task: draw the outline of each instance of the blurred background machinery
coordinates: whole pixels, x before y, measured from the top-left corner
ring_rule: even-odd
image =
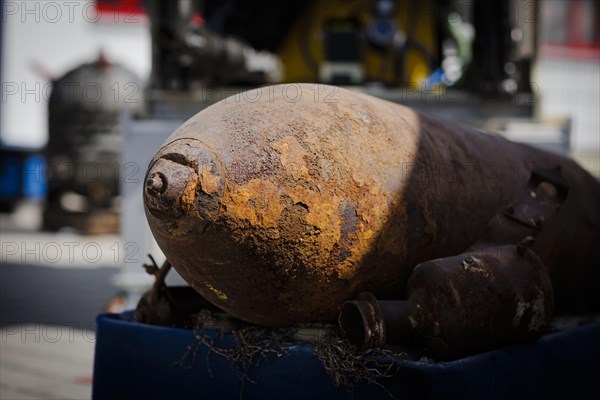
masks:
[[[536,40],[535,19],[528,21],[522,15],[525,9],[535,16],[535,1],[498,0],[492,3],[476,0],[461,1],[443,0],[411,1],[391,0],[336,0],[305,2],[241,1],[185,1],[176,2],[145,1],[150,16],[153,47],[153,65],[150,88],[156,90],[180,90],[193,91],[203,85],[278,82],[316,82],[340,85],[360,85],[367,88],[406,89],[399,93],[392,91],[386,95],[402,100],[401,95],[412,95],[431,90],[440,85],[483,96],[492,95],[506,103],[517,93],[531,94],[531,66],[535,56]]]
[[[118,230],[118,202],[120,175],[120,165],[123,141],[119,114],[125,110],[139,115],[144,107],[142,81],[133,73],[120,65],[111,63],[101,52],[96,61],[79,66],[54,81],[49,101],[49,135],[46,150],[46,167],[47,193],[43,218],[43,227],[48,230],[56,230],[66,226],[73,227],[85,233],[99,233],[114,232]]]

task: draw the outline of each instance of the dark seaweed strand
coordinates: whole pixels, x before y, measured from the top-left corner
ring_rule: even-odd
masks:
[[[251,325],[247,325],[229,332],[235,340],[235,346],[228,348],[219,347],[214,342],[213,338],[202,334],[202,329],[208,322],[218,320],[211,312],[202,312],[195,315],[193,328],[195,341],[176,364],[184,368],[191,368],[195,364],[199,346],[204,345],[209,349],[206,360],[207,371],[212,375],[210,364],[210,355],[215,354],[224,358],[230,363],[236,375],[242,383],[240,390],[241,397],[246,381],[256,384],[249,376],[250,368],[259,366],[261,360],[272,355],[280,357],[286,354],[286,350],[295,346],[298,342],[292,338],[299,328],[284,328],[272,329]],[[315,346],[315,354],[336,386],[345,388],[350,391],[355,387],[364,383],[377,385],[387,392],[390,397],[395,398],[381,383],[379,380],[392,377],[402,368],[398,365],[397,360],[408,358],[406,353],[397,353],[390,350],[379,348],[360,351],[339,335],[339,330],[333,325],[318,325],[325,326],[325,332]]]

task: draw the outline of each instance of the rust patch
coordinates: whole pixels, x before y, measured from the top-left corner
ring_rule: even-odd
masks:
[[[334,246],[341,239],[341,229],[342,219],[339,212],[341,200],[338,196],[327,196],[303,187],[298,186],[287,192],[294,204],[304,204],[308,212],[305,217],[306,223],[319,229],[319,239],[320,245],[324,252],[331,252]]]
[[[215,165],[205,164],[200,167],[200,171],[201,190],[207,194],[218,193],[222,186],[221,176],[215,173]]]
[[[279,192],[276,186],[270,181],[256,179],[252,179],[245,185],[231,188],[226,194],[225,204],[228,215],[232,220],[246,221],[254,227],[271,228],[277,227],[278,221],[281,215],[283,208],[279,199]]]
[[[198,179],[197,178],[193,179],[190,179],[185,187],[181,196],[181,207],[184,212],[189,211],[192,207],[194,203],[196,188],[198,184]]]
[[[279,153],[281,164],[287,173],[295,179],[307,178],[309,174],[308,168],[304,159],[307,153],[294,136],[288,136],[280,140],[272,143],[271,142],[271,147]]]

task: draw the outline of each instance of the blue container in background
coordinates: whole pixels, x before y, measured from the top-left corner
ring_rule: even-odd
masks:
[[[35,200],[41,200],[45,198],[47,190],[45,171],[46,166],[45,159],[42,155],[34,154],[26,158],[23,165],[23,194],[25,198]]]
[[[3,209],[10,210],[19,201],[24,199],[33,200],[42,200],[46,197],[47,188],[45,172],[46,164],[45,159],[40,150],[8,147],[0,147],[0,202]]]
[[[20,197],[22,192],[22,184],[20,163],[17,157],[3,154],[2,152],[0,159],[0,198],[8,200],[14,199]]]

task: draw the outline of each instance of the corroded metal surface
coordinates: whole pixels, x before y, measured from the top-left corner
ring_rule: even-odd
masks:
[[[474,250],[466,258],[461,255],[425,262],[416,267],[409,281],[407,289],[411,303],[415,308],[413,319],[408,322],[413,324],[413,340],[425,347],[430,354],[439,359],[449,359],[477,353],[512,344],[532,340],[547,332],[548,325],[553,315],[553,290],[545,267],[539,258],[530,249],[520,252],[515,244]]]
[[[527,186],[523,188],[518,200],[498,212],[487,226],[482,237],[463,254],[427,261],[416,266],[407,284],[407,300],[378,301],[371,293],[360,293],[357,300],[345,302],[339,315],[339,323],[343,333],[349,340],[360,347],[367,348],[399,343],[417,345],[438,359],[456,358],[506,345],[531,340],[546,332],[554,311],[553,289],[545,266],[530,248],[546,223],[554,216],[567,197],[568,188],[558,169],[551,170],[534,170]]]
[[[558,216],[549,224],[538,240],[537,252],[554,274],[556,294],[566,297],[587,292],[578,281],[588,269],[586,262],[597,249],[581,243],[598,238],[600,189],[598,183],[572,161],[455,124],[421,115],[406,107],[342,89],[325,99],[319,98],[317,85],[295,85],[297,96],[290,98],[289,86],[280,85],[233,97],[207,108],[186,122],[166,142],[149,165],[144,200],[148,221],[159,246],[180,274],[199,292],[217,306],[246,321],[267,325],[283,325],[334,318],[342,303],[362,291],[398,293],[404,287],[413,267],[422,261],[462,252],[478,238],[497,209],[511,200],[514,190],[523,186],[535,166],[549,168],[559,163],[573,191]]]
[[[345,303],[340,314],[340,324],[345,336],[356,345],[366,348],[394,344],[401,344],[424,350],[428,354],[438,359],[453,359],[508,345],[532,340],[545,333],[553,314],[553,291],[546,269],[538,257],[530,249],[520,252],[514,244],[475,250],[467,257],[461,255],[428,261],[416,267],[408,283],[407,289],[408,301],[379,301],[365,297]]]

